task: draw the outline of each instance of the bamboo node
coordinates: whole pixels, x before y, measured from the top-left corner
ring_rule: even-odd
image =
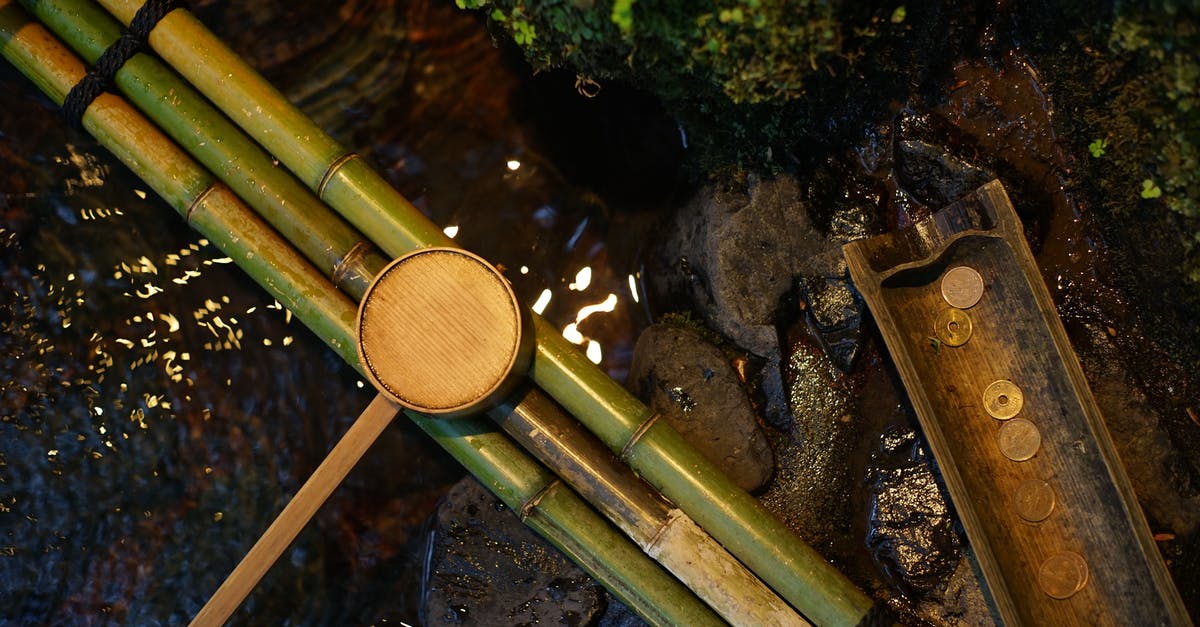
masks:
[[[518,514],[523,524],[538,506],[543,498],[553,489],[557,486],[563,484],[561,478],[555,478],[554,480],[546,484],[527,500],[520,508]]]
[[[352,152],[348,152],[335,160],[329,165],[322,177],[316,189],[317,196],[323,200],[326,187],[340,168],[350,161],[359,157],[358,153]]]
[[[655,412],[646,419],[630,437],[621,450],[618,457],[624,462],[628,462],[627,457],[637,443],[654,424],[662,414]]]
[[[205,202],[210,194],[214,193],[218,187],[224,187],[224,183],[214,182],[197,195],[187,207],[184,213],[185,222],[190,226],[193,212]]]

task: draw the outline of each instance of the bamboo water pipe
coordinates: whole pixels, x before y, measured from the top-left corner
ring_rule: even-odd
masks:
[[[662,492],[806,616],[821,624],[855,625],[871,609],[871,601],[829,563],[690,446],[678,433],[578,352],[548,323],[536,315],[533,319],[537,346],[531,373],[535,382],[643,477]],[[319,196],[363,232],[369,234],[388,255],[398,256],[418,247],[448,245],[447,238],[371,168],[323,132],[204,27],[190,12],[180,9],[170,12],[148,36],[151,47]],[[127,24],[140,6],[135,0],[101,0],[102,5]]]
[[[502,427],[586,499],[727,620],[745,624],[788,624],[801,622],[798,616],[680,511],[668,507],[654,491],[544,397],[534,389],[526,395],[542,402],[520,403],[491,413]],[[270,182],[247,179],[258,171],[278,172],[264,153],[187,85],[153,58],[138,54],[117,73],[115,83],[162,128],[232,187],[277,228],[290,240],[296,223],[329,227],[334,236],[327,241],[308,233],[293,242],[316,265],[334,273],[334,281],[356,299],[362,296],[367,280],[378,273],[370,258],[358,254],[359,272],[338,276],[337,269],[367,242],[287,175],[271,177],[278,189],[260,190]],[[88,61],[93,61],[119,37],[120,27],[100,7],[77,0],[57,2],[25,2],[32,14],[58,33]]]
[[[350,364],[355,364],[353,321],[356,313],[352,302],[338,291],[226,187],[216,182],[153,126],[116,96],[102,93],[83,115],[83,126],[186,219],[189,224],[211,240]],[[509,506],[526,514],[524,521],[563,551],[652,624],[720,624],[719,619],[687,590],[649,559],[560,482],[483,419],[439,420],[410,413],[412,419]],[[81,79],[85,69],[50,33],[31,21],[12,0],[0,0],[0,53],[60,105],[69,89]],[[528,506],[536,496],[536,506]]]

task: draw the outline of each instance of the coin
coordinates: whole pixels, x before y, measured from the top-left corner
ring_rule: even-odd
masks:
[[[943,276],[941,283],[941,292],[944,299],[950,306],[962,309],[969,309],[979,302],[984,291],[984,283],[980,274],[972,268],[967,266],[957,266],[948,270]]]
[[[1039,569],[1038,578],[1039,585],[1048,596],[1057,599],[1067,599],[1083,589],[1087,585],[1089,572],[1086,560],[1076,552],[1064,551],[1053,556],[1044,561]]]
[[[1032,422],[1024,419],[1014,419],[1003,424],[998,433],[998,444],[1001,451],[1006,457],[1013,461],[1025,461],[1033,457],[1040,448],[1041,440],[1040,432]]]
[[[985,390],[983,396],[984,407],[988,414],[999,420],[1006,420],[1018,414],[1023,406],[1023,395],[1020,388],[1011,381],[1002,379],[993,382]]]
[[[1029,522],[1039,522],[1049,517],[1055,507],[1056,497],[1053,489],[1048,482],[1038,479],[1032,479],[1024,482],[1018,486],[1014,498],[1014,508],[1020,517]]]
[[[934,332],[938,339],[945,345],[955,347],[965,344],[969,339],[972,333],[973,325],[970,317],[962,309],[948,308],[939,313],[935,321]]]

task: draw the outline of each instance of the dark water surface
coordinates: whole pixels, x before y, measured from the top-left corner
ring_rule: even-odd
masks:
[[[63,127],[56,110],[6,63],[0,72],[0,232],[0,515],[0,624],[179,624],[193,615],[371,398],[369,387],[214,247],[201,238],[88,136]],[[609,238],[671,195],[671,160],[658,189],[616,217],[598,197],[573,187],[535,150],[510,109],[515,98],[530,100],[529,116],[542,102],[501,55],[480,23],[450,6],[316,3],[289,10],[208,3],[197,11],[335,133],[375,161],[404,193],[465,245],[503,266],[523,300],[538,307],[614,375],[623,376],[643,316],[635,292],[637,237]],[[424,525],[439,499],[464,471],[416,429],[401,421],[386,433],[250,599],[242,613],[256,624],[416,623]]]
[[[372,397],[368,386],[90,138],[63,126],[52,106],[7,64],[0,64],[0,489],[0,624],[181,624],[193,615]],[[445,2],[363,2],[273,5],[200,2],[197,14],[338,137],[373,161],[400,190],[458,241],[502,266],[518,292],[615,377],[626,375],[635,339],[648,320],[639,259],[658,236],[653,225],[696,189],[680,175],[681,131],[650,97],[610,84],[595,99],[579,96],[569,72],[532,77],[511,51],[496,48],[483,22]],[[1096,194],[1074,174],[1086,166],[1055,130],[1070,126],[1078,94],[1053,91],[1073,68],[1055,54],[1027,55],[987,24],[973,25],[988,52],[948,50],[938,94],[896,102],[843,149],[815,148],[797,175],[814,222],[833,235],[862,236],[918,220],[940,204],[921,180],[904,179],[894,162],[899,140],[921,142],[1000,177],[1009,188],[1073,341],[1094,381],[1110,397],[1134,397],[1162,422],[1130,440],[1169,440],[1167,462],[1131,471],[1165,556],[1193,613],[1200,603],[1194,507],[1200,466],[1195,340],[1176,301],[1139,306],[1138,278],[1159,262],[1097,239]],[[805,533],[861,586],[922,620],[951,623],[976,614],[928,610],[953,581],[975,579],[968,562],[957,562],[961,537],[880,341],[870,336],[851,374],[838,374],[820,352],[794,353],[788,371],[822,373],[794,391],[855,424],[824,426],[841,448],[804,453],[801,441],[779,446],[776,482],[762,496],[790,522],[825,518]],[[238,615],[251,624],[417,624],[425,526],[440,499],[464,472],[416,429],[399,420],[381,439]],[[942,539],[925,554],[899,554],[876,539],[872,508],[888,498],[935,512]],[[798,511],[803,478],[826,483],[827,510]],[[916,567],[908,580],[893,571],[906,560]]]

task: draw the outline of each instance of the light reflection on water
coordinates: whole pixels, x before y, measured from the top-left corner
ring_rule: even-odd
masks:
[[[0,588],[8,595],[0,619],[31,623],[87,621],[146,624],[182,622],[193,614],[371,397],[372,391],[277,303],[266,296],[225,256],[195,234],[100,147],[63,126],[23,79],[4,64],[0,76],[0,125],[0,288],[9,296],[0,302]],[[342,138],[382,165],[384,172],[458,242],[502,267],[517,293],[614,376],[623,378],[643,316],[631,290],[636,239],[614,239],[634,217],[569,184],[536,151],[505,111],[516,80],[472,17],[459,18],[451,32],[455,54],[426,50],[436,68],[407,81],[372,118],[379,136]],[[249,601],[246,610],[263,623],[370,623],[386,618],[415,622],[420,528],[442,494],[464,471],[406,423],[390,429]],[[316,92],[315,101],[335,106],[345,98]]]

